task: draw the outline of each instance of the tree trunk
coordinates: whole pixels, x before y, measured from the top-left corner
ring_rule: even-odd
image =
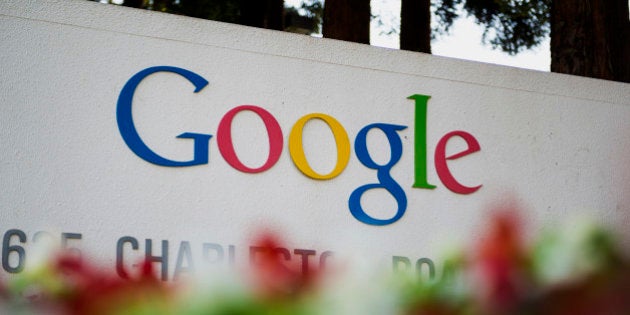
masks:
[[[371,11],[369,0],[326,0],[324,3],[323,26],[323,37],[360,43],[369,44]]]
[[[249,26],[279,30],[283,30],[283,22],[284,0],[246,0],[241,2],[241,13],[240,24]]]
[[[557,0],[552,2],[551,9],[551,71],[563,73],[617,81],[630,82],[630,22],[628,18],[628,0]]]
[[[430,18],[431,14],[430,9],[431,4],[429,0],[402,0],[401,5],[400,45],[400,49],[427,53],[431,53],[431,33]]]
[[[242,1],[241,7],[240,24],[249,26],[262,28],[263,26],[265,10],[265,1]]]
[[[279,30],[284,30],[284,0],[267,0],[266,16],[265,23],[264,27],[268,29]]]
[[[613,12],[611,33],[609,35],[609,40],[612,40],[613,48],[613,53],[611,54],[615,80],[623,82],[630,83],[630,9],[629,7],[630,3],[626,0],[616,0],[611,2]]]

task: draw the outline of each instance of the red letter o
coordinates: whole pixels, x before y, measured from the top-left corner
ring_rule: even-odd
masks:
[[[242,105],[234,108],[226,113],[220,122],[217,132],[217,143],[221,154],[228,164],[240,171],[247,173],[257,173],[265,171],[272,167],[279,159],[283,148],[283,135],[279,124],[275,118],[267,111],[263,108],[252,105]],[[236,155],[232,139],[231,128],[232,122],[235,115],[244,110],[248,110],[254,112],[261,118],[264,123],[268,133],[270,150],[269,151],[269,156],[265,164],[257,168],[251,168],[243,164]]]

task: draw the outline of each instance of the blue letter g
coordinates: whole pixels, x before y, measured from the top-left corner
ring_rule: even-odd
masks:
[[[145,69],[137,73],[126,83],[121,92],[118,100],[117,109],[117,119],[118,127],[122,137],[130,149],[141,158],[147,161],[158,165],[174,167],[199,165],[208,163],[208,152],[209,141],[212,135],[192,133],[184,133],[176,137],[193,139],[194,143],[194,156],[192,160],[188,161],[175,161],[167,159],[153,152],[141,139],[134,125],[132,115],[132,101],[134,93],[137,87],[144,78],[156,72],[170,72],[178,74],[190,81],[195,87],[194,93],[196,93],[203,89],[209,82],[193,72],[181,68],[166,66],[158,66]]]
[[[390,172],[392,168],[400,159],[402,155],[402,142],[396,131],[405,129],[405,126],[377,123],[363,127],[357,135],[355,142],[355,151],[358,158],[361,163],[368,168],[377,170],[377,175],[378,183],[368,184],[359,187],[352,192],[349,199],[349,208],[352,215],[358,220],[367,224],[380,226],[394,223],[404,215],[407,205],[407,199],[404,191],[400,185],[392,178]],[[388,219],[381,219],[375,218],[366,213],[361,205],[361,197],[367,190],[380,188],[387,190],[395,199],[398,207],[395,215]],[[377,164],[370,156],[367,147],[367,134],[372,129],[380,129],[386,136],[390,145],[391,154],[390,161],[383,165]]]

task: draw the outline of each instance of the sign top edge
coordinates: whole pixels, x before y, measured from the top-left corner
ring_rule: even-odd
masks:
[[[135,9],[83,0],[41,0],[27,1],[10,0],[0,2],[0,16],[21,18],[145,37],[185,42],[194,44],[312,61],[422,77],[428,77],[451,81],[589,100],[601,101],[614,104],[630,105],[630,84],[519,68],[372,46],[285,32],[262,29],[146,10]]]

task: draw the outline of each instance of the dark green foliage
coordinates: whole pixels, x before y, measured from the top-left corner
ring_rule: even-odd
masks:
[[[493,30],[494,36],[489,42],[495,47],[499,47],[504,51],[510,54],[516,54],[524,48],[528,49],[539,44],[544,37],[549,33],[549,12],[550,0],[529,1],[503,0],[467,0],[464,7],[467,12],[475,17],[478,23],[485,26],[484,41],[486,40],[490,30]]]
[[[174,1],[168,6],[168,10],[166,12],[178,14],[205,19],[226,22],[235,23],[239,22],[241,11],[240,13],[241,0],[181,0],[176,2]]]
[[[323,4],[322,0],[306,0],[301,4],[300,8],[290,7],[285,7],[285,31],[298,33],[311,34],[316,34],[321,32],[321,28],[323,17]]]
[[[499,48],[512,55],[538,45],[549,33],[549,24],[551,0],[535,0],[531,1],[523,0],[442,0],[435,3],[435,11],[439,22],[438,33],[448,32],[451,25],[458,16],[456,12],[460,5],[467,14],[475,17],[476,22],[484,27],[483,42],[491,44],[495,48]]]
[[[243,2],[247,0],[150,0],[124,0],[122,5],[125,6],[163,12],[188,16],[205,19],[234,23],[238,23],[241,15],[240,9]]]
[[[284,30],[309,34],[318,33],[321,28],[323,13],[323,0],[307,0],[303,2],[300,8],[284,7],[282,0],[124,0],[122,6],[127,6],[211,20],[252,26],[280,30]]]
[[[454,22],[459,16],[458,12],[457,7],[461,2],[461,0],[439,0],[432,3],[438,23],[437,27],[433,30],[435,34],[441,35],[448,34],[450,28]]]
[[[301,9],[305,10],[306,14],[306,16],[315,19],[318,24],[321,24],[323,15],[323,0],[304,0],[302,4],[301,5]]]

